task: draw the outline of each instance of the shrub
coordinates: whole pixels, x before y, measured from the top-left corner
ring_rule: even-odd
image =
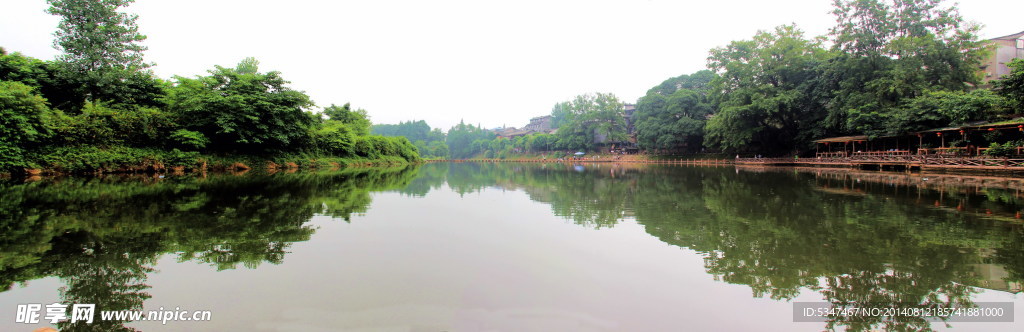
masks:
[[[87,103],[80,114],[70,116],[62,114],[56,117],[54,123],[55,139],[53,143],[57,145],[80,145],[85,144],[105,146],[121,145],[125,146],[144,147],[161,146],[165,139],[170,136],[177,126],[169,114],[153,108],[123,109],[111,108],[102,103]]]
[[[137,148],[121,146],[104,147],[92,146],[63,146],[46,148],[34,154],[33,159],[37,165],[65,172],[74,173],[88,172],[100,170],[112,171],[122,169],[128,170],[141,169],[150,166],[195,166],[199,156],[198,152],[186,152],[175,149],[168,151],[150,148]]]
[[[1009,156],[1015,153],[1016,151],[1017,142],[1007,142],[1003,144],[995,143],[994,142],[990,144],[989,149],[984,152],[987,156],[1000,157]]]
[[[334,156],[343,157],[354,155],[354,150],[355,138],[352,132],[348,126],[338,121],[326,121],[323,125],[313,131],[312,136],[315,147],[320,152]]]
[[[33,92],[32,88],[24,84],[18,82],[0,81],[0,169],[9,169],[15,167],[24,167],[23,163],[25,151],[36,145],[49,136],[50,131],[46,125],[52,113],[46,105],[46,100]]]
[[[182,129],[180,129],[171,133],[170,137],[173,144],[187,149],[196,150],[202,149],[209,143],[209,139],[206,136],[199,132]]]
[[[359,136],[354,140],[353,149],[357,156],[362,157],[373,159],[380,157],[380,152],[375,147],[373,142],[371,138],[367,136]]]

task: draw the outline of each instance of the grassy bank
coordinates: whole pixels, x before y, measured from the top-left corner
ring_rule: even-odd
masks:
[[[306,153],[261,155],[215,155],[181,151],[176,149],[170,151],[152,148],[125,147],[121,146],[102,148],[94,146],[79,146],[77,147],[48,147],[28,154],[24,168],[11,170],[13,174],[92,174],[201,171],[215,171],[249,169],[306,169],[372,166],[393,166],[410,163],[399,156],[383,156],[376,158],[348,157],[343,158]]]

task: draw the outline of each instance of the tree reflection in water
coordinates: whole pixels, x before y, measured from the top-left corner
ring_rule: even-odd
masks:
[[[179,261],[198,261],[220,270],[239,267],[254,268],[263,263],[280,264],[290,243],[308,240],[316,230],[305,224],[315,215],[326,215],[348,221],[351,214],[364,212],[370,202],[370,192],[403,188],[416,176],[416,167],[388,169],[362,169],[315,173],[224,175],[195,175],[163,178],[147,177],[58,178],[33,182],[0,184],[0,261],[0,282],[7,291],[16,283],[51,276],[59,277],[64,284],[59,293],[63,304],[96,304],[96,310],[141,310],[145,300],[149,299],[147,277],[159,257],[165,254],[176,254]],[[92,324],[63,322],[58,325],[62,331],[133,331],[122,321],[102,321],[98,319]]]
[[[458,163],[427,165],[425,173],[433,177],[415,180],[436,186],[445,182],[457,192],[466,193],[489,187],[524,190],[533,200],[550,204],[554,214],[586,227],[611,227],[623,220],[634,220],[645,227],[646,231],[663,242],[703,253],[706,271],[719,281],[750,286],[754,296],[791,301],[804,290],[815,291],[836,306],[872,304],[879,306],[938,308],[973,305],[973,297],[982,287],[1019,293],[1024,276],[1024,226],[1011,218],[1022,210],[1020,190],[1014,194],[998,188],[969,192],[956,187],[937,188],[885,181],[852,181],[851,173],[844,176],[788,170],[748,172],[727,168],[711,168],[590,164],[582,174],[565,164],[484,164]],[[930,328],[925,319],[864,317],[855,319],[833,318],[825,328],[918,330]],[[1007,277],[1001,278],[985,274],[990,270],[1005,271]]]
[[[587,228],[609,228],[624,220],[635,221],[658,240],[703,254],[705,270],[717,280],[749,286],[754,296],[788,301],[809,290],[836,305],[866,304],[930,308],[972,305],[980,287],[1019,293],[1024,274],[1024,228],[1018,219],[1023,207],[1020,190],[1007,187],[936,185],[888,176],[837,172],[751,171],[737,169],[599,164],[576,165],[566,164],[437,163],[411,168],[348,170],[320,173],[222,175],[157,178],[149,177],[59,178],[30,183],[0,183],[0,282],[9,290],[13,284],[55,275],[65,283],[60,293],[63,303],[97,303],[97,310],[138,310],[149,297],[147,278],[159,256],[172,253],[181,261],[197,261],[219,270],[282,263],[291,243],[308,240],[316,230],[307,223],[316,214],[348,221],[352,214],[367,211],[371,191],[392,190],[418,198],[444,186],[462,195],[490,188],[524,191],[532,200],[551,205],[552,213]],[[922,318],[867,318],[830,320],[825,328],[870,329],[930,329]],[[83,325],[61,324],[62,330],[130,330],[122,321]]]

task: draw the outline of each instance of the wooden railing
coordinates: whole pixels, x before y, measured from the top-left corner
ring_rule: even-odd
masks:
[[[813,158],[737,158],[736,162],[742,164],[847,164],[851,165],[860,164],[892,164],[938,166],[992,168],[1024,168],[1024,159],[1019,158],[977,156],[973,157],[933,155],[854,155],[849,157]]]

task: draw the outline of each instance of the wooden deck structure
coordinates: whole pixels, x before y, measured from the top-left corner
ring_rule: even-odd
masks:
[[[1024,158],[995,158],[980,156],[915,155],[897,152],[884,154],[874,153],[855,154],[848,157],[788,158],[746,158],[724,159],[671,159],[643,160],[591,159],[587,158],[581,159],[476,159],[454,160],[429,160],[425,162],[447,162],[462,163],[466,162],[487,163],[556,163],[569,164],[592,163],[618,163],[714,166],[741,165],[750,166],[805,166],[809,167],[822,166],[868,169],[919,170],[964,170],[1024,172]]]
[[[920,170],[969,170],[1024,171],[1024,158],[997,158],[982,156],[928,155],[914,155],[903,153],[891,153],[873,154],[856,154],[846,157],[825,157],[796,159],[792,158],[737,158],[735,163],[744,165],[801,166],[837,166],[861,168]]]
[[[919,155],[952,157],[985,156],[985,151],[989,149],[989,141],[1006,142],[1024,139],[1024,118],[1016,122],[980,124],[933,129],[896,136],[869,137],[864,135],[833,137],[815,140],[815,156],[821,158],[852,157],[878,155],[882,156],[897,155]],[[1016,146],[1014,153],[1024,159],[1024,146]]]

